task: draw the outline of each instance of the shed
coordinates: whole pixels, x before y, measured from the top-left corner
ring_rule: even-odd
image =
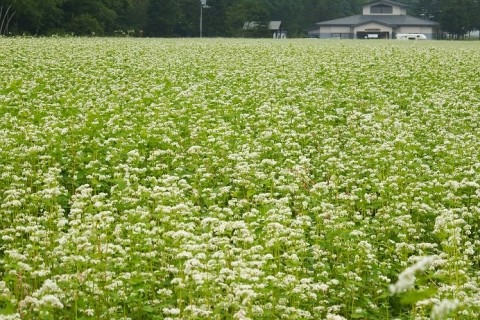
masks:
[[[277,39],[286,38],[287,34],[287,33],[283,28],[282,21],[270,21],[267,27],[267,25],[256,21],[247,21],[244,23],[243,30],[246,31],[253,31],[264,28],[264,29],[268,29],[274,39]]]

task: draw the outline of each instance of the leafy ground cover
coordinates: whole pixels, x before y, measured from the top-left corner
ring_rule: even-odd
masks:
[[[109,39],[18,39],[0,38],[0,319],[444,319],[478,319],[480,315],[480,81],[480,43],[465,43],[374,41],[321,41]]]

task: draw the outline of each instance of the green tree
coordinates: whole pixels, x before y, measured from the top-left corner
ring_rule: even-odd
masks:
[[[278,20],[282,21],[283,28],[288,31],[290,36],[295,36],[300,35],[304,33],[305,26],[303,24],[303,19],[302,15],[303,9],[303,1],[289,0],[278,0],[271,6],[274,8],[272,14],[271,13],[272,20]]]
[[[272,4],[267,0],[241,0],[232,5],[229,9],[226,16],[229,31],[232,35],[256,37],[265,37],[270,36],[268,28],[269,23],[271,20],[271,14],[273,10]],[[248,21],[251,22],[255,22],[258,24],[256,28],[248,30],[243,30],[244,23]]]
[[[0,36],[6,35],[9,33],[9,29],[10,23],[16,12],[15,11],[11,11],[11,4],[7,5],[3,4],[0,4]]]
[[[440,2],[440,15],[439,17],[442,30],[447,32],[455,39],[463,39],[466,33],[474,28],[474,23],[472,15],[472,11],[475,6],[473,0],[444,0]]]
[[[473,2],[473,8],[471,11],[472,30],[473,29],[479,31],[480,31],[480,0],[476,0],[474,1]],[[480,39],[480,34],[479,36],[479,41]]]
[[[77,35],[104,35],[104,28],[98,20],[89,13],[85,13],[74,17],[69,21],[68,25],[68,29]]]
[[[119,29],[126,31],[130,30],[134,30],[136,36],[142,35],[147,23],[148,17],[148,10],[149,0],[130,0],[120,14],[118,12],[118,19]]]
[[[344,17],[346,16],[359,14],[361,13],[362,5],[370,1],[367,0],[353,0],[331,1],[304,0],[303,12],[302,16],[304,21],[307,23],[304,27],[305,29],[312,26],[316,23],[322,21]]]
[[[412,14],[421,18],[435,21],[439,21],[440,13],[440,0],[418,0],[412,5],[413,7],[413,12]]]
[[[326,1],[309,0],[305,0],[304,3],[302,16],[304,17],[305,25],[303,26],[310,27],[314,25],[314,24],[318,22],[327,20],[332,18],[328,12],[327,5]]]
[[[63,13],[61,9],[61,4],[62,0],[44,0],[40,1],[32,0],[16,0],[6,1],[4,0],[0,2],[0,7],[8,8],[11,4],[10,12],[16,12],[11,21],[11,27],[12,31],[17,33],[26,32],[32,34],[45,34],[49,30],[61,27],[62,17],[63,19]]]
[[[227,18],[228,20],[227,14],[231,6],[238,0],[208,0],[207,3],[208,8],[203,10],[203,35],[211,37],[219,37],[232,36],[232,29],[228,27]],[[190,11],[194,14],[192,16],[188,16],[188,21],[193,21],[193,28],[195,31],[194,35],[199,35],[199,18],[200,0],[194,0],[194,2],[191,6],[196,9],[192,10],[190,7]]]
[[[148,21],[146,27],[146,34],[149,36],[154,36],[169,37],[178,36],[178,30],[184,21],[183,13],[181,10],[181,3],[176,0],[150,0],[147,11]]]
[[[100,35],[113,31],[114,23],[116,19],[116,15],[115,11],[107,7],[105,3],[99,0],[64,0],[63,7],[66,19],[64,27],[70,32],[79,35],[85,35],[93,33]]]

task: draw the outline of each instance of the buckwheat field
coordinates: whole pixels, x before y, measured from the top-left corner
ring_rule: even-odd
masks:
[[[419,319],[480,319],[480,42],[336,41],[307,40],[157,39],[0,38],[0,320],[100,319]]]

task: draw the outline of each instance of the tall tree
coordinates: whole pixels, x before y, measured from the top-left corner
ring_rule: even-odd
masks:
[[[291,36],[295,36],[303,33],[305,28],[303,24],[303,19],[302,15],[303,9],[303,1],[291,0],[279,0],[273,3],[273,11],[271,15],[273,20],[278,20],[282,21],[283,28],[287,30]]]
[[[262,36],[266,36],[269,34],[268,29],[268,25],[271,20],[271,16],[273,7],[269,0],[240,0],[233,4],[228,10],[226,20],[230,33],[234,35],[255,36],[255,37]],[[246,21],[250,21],[258,23],[258,27],[254,30],[247,31],[247,33],[242,29]]]
[[[116,24],[116,31],[125,33],[133,31],[133,35],[139,36],[143,35],[143,31],[146,27],[148,16],[148,8],[149,0],[126,0],[120,8],[117,8],[116,13],[117,17]]]
[[[117,17],[115,10],[108,6],[112,4],[107,0],[63,0],[63,9],[65,14],[66,20],[65,26],[68,31],[80,35],[90,34],[93,33],[101,35],[105,33],[110,34],[114,30]]]
[[[304,18],[305,23],[304,26],[308,27],[312,26],[316,23],[322,21],[327,20],[331,18],[329,14],[327,14],[328,9],[327,8],[327,3],[323,1],[311,0],[304,0],[304,6],[302,15]]]
[[[231,36],[232,29],[228,28],[227,23],[227,14],[232,5],[238,1],[236,0],[207,0],[207,7],[203,11],[203,33],[205,36],[216,37],[220,37]],[[195,31],[195,35],[199,35],[199,9],[200,0],[194,0],[194,7],[198,8],[197,10],[189,10],[193,13],[194,11],[194,16],[188,16],[187,19],[189,21],[194,21]]]
[[[11,10],[12,8],[11,4],[6,5],[6,4],[1,3],[0,6],[0,36],[3,36],[9,34],[9,29],[10,23],[13,18],[14,17],[16,12],[15,10]]]
[[[466,33],[474,28],[473,23],[471,12],[474,8],[474,4],[473,0],[442,0],[440,3],[440,15],[439,17],[442,30],[443,30],[449,33],[456,39],[462,39]]]
[[[435,21],[439,21],[440,13],[440,0],[417,0],[413,5],[413,14],[424,19],[432,20]]]
[[[44,0],[40,1],[32,0],[2,0],[0,6],[7,8],[10,4],[11,6],[10,12],[16,12],[11,23],[11,27],[12,31],[21,32],[27,32],[33,34],[45,34],[49,30],[61,27],[61,25],[63,14],[61,7],[62,0]]]
[[[150,0],[147,13],[148,17],[148,21],[146,27],[146,34],[149,36],[171,37],[179,35],[178,30],[181,25],[184,21],[183,13],[181,10],[180,2],[176,0]]]
[[[480,32],[480,0],[474,0],[473,3],[473,8],[471,11],[471,15],[472,25],[473,29],[478,31]],[[479,41],[480,39],[480,34],[479,35]]]

